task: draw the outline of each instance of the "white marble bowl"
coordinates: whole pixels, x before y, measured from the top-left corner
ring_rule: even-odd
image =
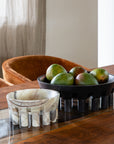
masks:
[[[43,125],[49,125],[51,121],[52,122],[55,123],[58,117],[58,110],[59,96],[60,96],[59,92],[55,91],[56,90],[40,89],[26,89],[24,90],[19,90],[14,92],[8,93],[6,97],[7,97],[8,106],[11,120],[14,125],[18,125],[21,127],[29,127],[33,126],[34,127],[38,127],[42,124]]]

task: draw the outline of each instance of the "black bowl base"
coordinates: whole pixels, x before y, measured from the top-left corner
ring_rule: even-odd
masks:
[[[111,95],[98,97],[97,98],[90,96],[89,98],[85,99],[74,99],[76,98],[62,99],[64,98],[60,97],[59,105],[58,109],[59,107],[59,111],[70,112],[74,111],[74,108],[76,112],[84,113],[88,113],[90,110],[90,112],[95,111],[93,112],[98,111],[104,109],[106,109],[112,106],[113,106],[113,93],[109,94]]]

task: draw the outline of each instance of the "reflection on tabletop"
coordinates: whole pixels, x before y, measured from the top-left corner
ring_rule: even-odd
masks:
[[[9,114],[8,109],[1,110],[0,113],[0,143],[4,144],[9,143],[14,143],[20,140],[26,139],[30,137],[48,132],[54,129],[61,128],[59,127],[64,126],[70,123],[77,119],[78,122],[78,118],[84,119],[85,117],[89,117],[88,113],[90,116],[94,116],[94,115],[102,113],[103,110],[101,110],[95,113],[91,113],[90,109],[91,107],[91,105],[86,104],[86,112],[81,114],[78,111],[76,107],[77,107],[77,101],[75,101],[74,107],[70,113],[68,112],[64,112],[64,102],[65,101],[61,100],[62,106],[61,105],[61,110],[59,111],[59,115],[57,123],[52,124],[48,126],[42,126],[38,128],[30,127],[32,128],[21,128],[20,130],[19,126],[14,126],[11,122],[9,118]],[[109,107],[111,108],[107,110],[112,110],[112,107]],[[113,107],[114,109],[114,104]],[[114,99],[113,100],[114,102]],[[69,121],[70,119],[70,122]]]

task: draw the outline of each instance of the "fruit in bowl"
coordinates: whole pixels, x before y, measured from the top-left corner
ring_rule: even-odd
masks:
[[[109,76],[108,72],[104,69],[100,68],[98,68],[93,70],[89,73],[91,74],[96,78],[99,83],[104,83],[108,81]]]
[[[49,66],[46,71],[46,76],[47,80],[51,81],[53,78],[55,76],[60,73],[64,72],[68,73],[67,72],[64,67],[58,64],[53,64]]]
[[[51,84],[60,85],[73,85],[74,81],[74,77],[69,73],[61,73],[57,74],[51,81]]]
[[[84,72],[88,72],[83,68],[78,66],[74,67],[68,72],[71,74],[75,77],[79,74]]]
[[[97,85],[101,83],[104,83],[108,81],[109,75],[107,71],[103,69],[99,68],[97,68],[89,72],[87,71],[83,68],[78,66],[74,67],[68,72],[66,70],[62,65],[57,64],[53,64],[49,66],[46,71],[46,78],[50,84],[57,85]]]
[[[99,99],[101,96],[101,101],[103,97],[103,99],[102,103],[105,103],[107,108],[107,99],[110,94],[110,99],[112,99],[112,93],[114,86],[114,76],[109,74],[109,79],[106,83],[100,84],[96,78],[92,75],[90,71],[84,72],[77,75],[76,77],[70,74],[71,73],[67,71],[66,73],[60,73],[55,76],[51,81],[48,81],[45,76],[45,75],[40,76],[38,79],[39,84],[40,88],[51,89],[55,90],[60,92],[60,97],[64,100],[64,104],[60,102],[60,110],[62,104],[64,107],[64,111],[66,112],[70,112],[72,109],[72,105],[71,105],[73,101],[71,100],[76,99],[80,100],[78,104],[79,112],[85,112],[85,106],[86,100],[92,96],[91,102],[92,106],[92,110],[98,110],[99,108]],[[75,82],[76,80],[76,83],[73,83],[73,78]],[[105,99],[105,95],[106,97],[106,102]],[[93,108],[94,107],[96,108]]]
[[[75,84],[78,85],[98,85],[98,82],[94,76],[93,76],[89,73],[81,73],[76,77],[75,82]]]

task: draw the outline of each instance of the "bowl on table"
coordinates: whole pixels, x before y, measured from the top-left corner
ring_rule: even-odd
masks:
[[[78,104],[77,105],[80,112],[84,112],[85,110],[85,104],[87,101],[87,99],[89,99],[90,106],[91,104],[91,109],[92,111],[96,111],[100,108],[104,109],[107,108],[113,104],[113,99],[114,81],[114,76],[109,74],[109,78],[108,82],[96,85],[82,85],[84,86],[78,85],[58,85],[50,84],[48,80],[47,81],[45,74],[37,78],[40,88],[46,89],[50,89],[59,91],[60,93],[60,97],[63,99],[64,103],[64,111],[66,112],[70,112],[73,106],[73,104],[72,106],[73,100],[78,100]],[[60,101],[59,106],[60,110],[61,105],[61,101]],[[91,96],[91,99],[88,98],[90,98]]]
[[[56,121],[58,117],[58,110],[59,94],[60,96],[59,92],[55,91],[56,90],[38,89],[26,89],[24,90],[20,90],[13,92],[8,93],[6,97],[7,97],[8,106],[11,120],[14,125],[18,125],[21,127],[31,127],[31,126],[35,127],[39,127],[41,124],[42,122],[42,125],[49,125],[51,121],[52,123],[56,122]]]

